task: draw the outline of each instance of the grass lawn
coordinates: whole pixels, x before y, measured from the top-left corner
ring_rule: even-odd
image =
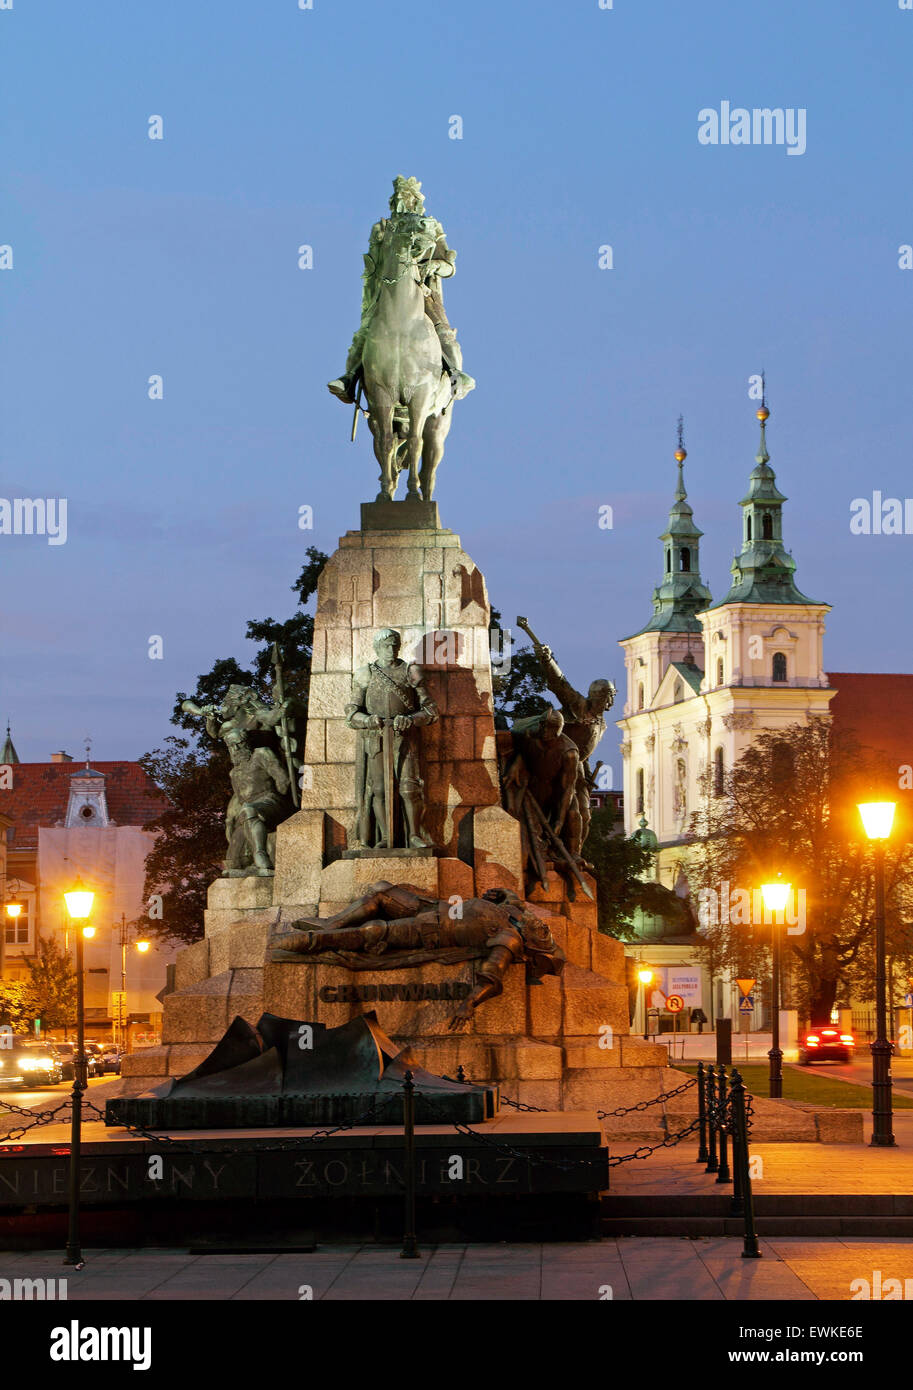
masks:
[[[813,1068],[795,1068],[786,1064],[783,1069],[783,1099],[824,1107],[847,1108],[870,1110],[872,1106],[872,1093],[871,1089],[820,1072]],[[765,1063],[735,1063],[749,1091],[760,1097],[767,1097],[769,1068]],[[894,1109],[913,1108],[913,1099],[895,1091],[892,1096]],[[695,1076],[697,1068],[695,1063],[677,1064],[676,1069]]]

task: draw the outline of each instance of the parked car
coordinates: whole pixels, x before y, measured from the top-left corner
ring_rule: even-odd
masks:
[[[102,1075],[109,1072],[120,1076],[122,1062],[123,1052],[113,1045],[103,1050],[101,1061]]]
[[[63,1079],[63,1070],[60,1056],[52,1046],[24,1037],[14,1037],[12,1047],[0,1049],[0,1087],[20,1086],[25,1089],[32,1089],[59,1084]]]
[[[827,1025],[819,1027],[810,1027],[799,1041],[799,1064],[805,1066],[817,1061],[829,1060],[843,1062],[852,1061],[855,1044],[854,1034],[841,1031],[839,1027]]]
[[[55,1044],[63,1065],[63,1079],[72,1081],[75,1077],[75,1064],[76,1044],[69,1042]],[[103,1074],[101,1067],[101,1051],[98,1044],[87,1042],[85,1046],[87,1069],[87,1077],[99,1076]]]

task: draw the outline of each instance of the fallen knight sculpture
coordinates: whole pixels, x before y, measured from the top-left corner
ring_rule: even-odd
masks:
[[[490,889],[480,898],[445,900],[434,899],[413,886],[380,881],[340,913],[326,919],[302,918],[293,923],[295,930],[275,939],[274,945],[285,950],[352,966],[360,955],[362,968],[382,969],[384,956],[390,966],[400,967],[425,961],[480,958],[475,985],[450,1021],[452,1031],[467,1025],[477,1005],[503,992],[503,979],[510,965],[525,961],[528,983],[538,983],[545,974],[559,975],[566,959],[545,923],[511,890]]]

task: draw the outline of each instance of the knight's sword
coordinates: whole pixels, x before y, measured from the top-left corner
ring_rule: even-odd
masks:
[[[382,731],[384,776],[384,787],[387,848],[394,849],[395,803],[394,764],[394,730],[392,717],[386,723]]]

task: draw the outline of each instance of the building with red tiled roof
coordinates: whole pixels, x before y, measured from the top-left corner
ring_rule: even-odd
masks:
[[[12,859],[37,852],[39,827],[63,826],[66,818],[73,775],[84,768],[59,754],[48,763],[17,763],[12,765],[13,788],[4,790],[0,784],[0,811],[13,820],[13,834],[6,837]],[[166,807],[167,802],[139,763],[123,761],[93,762],[91,770],[104,777],[108,824],[145,827],[155,820]]]
[[[21,763],[7,729],[6,762],[0,765],[0,824],[6,858],[5,897],[18,899],[24,907],[17,920],[3,922],[4,976],[8,979],[26,978],[29,959],[34,959],[41,939],[54,939],[70,947],[72,936],[62,894],[79,877],[96,895],[92,918],[97,933],[86,945],[86,1016],[92,1033],[110,1038],[123,991],[123,938],[132,944],[130,925],[142,915],[145,860],[155,840],[149,828],[168,804],[140,764],[134,761],[76,762],[64,752],[55,753],[48,762]],[[156,996],[166,981],[166,966],[173,953],[157,944],[142,956],[127,945],[127,1013],[152,1042],[162,1007]]]

